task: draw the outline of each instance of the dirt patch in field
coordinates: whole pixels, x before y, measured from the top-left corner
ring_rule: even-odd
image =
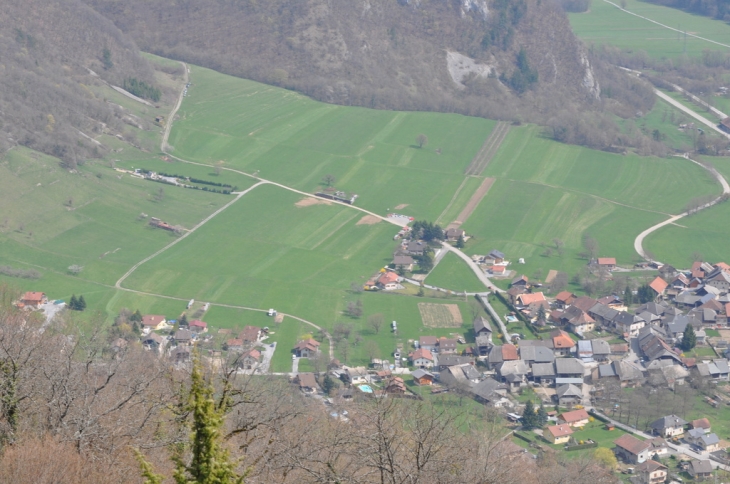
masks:
[[[463,319],[458,305],[454,304],[417,303],[424,326],[434,328],[459,328],[463,323]]]
[[[400,210],[405,208],[409,206],[409,204],[400,204],[394,207],[395,210]]]
[[[465,223],[481,201],[484,196],[488,193],[495,180],[494,178],[485,178],[483,182],[472,196],[465,207],[458,216],[456,221],[448,225],[448,228],[457,228],[464,223]]]
[[[278,312],[274,319],[274,322],[278,324],[282,322],[284,318],[284,315],[279,313]]]
[[[372,225],[381,222],[381,219],[375,216],[371,215],[365,215],[355,224],[358,225]]]
[[[320,204],[331,205],[331,202],[326,200],[321,199],[312,197],[308,197],[302,199],[295,203],[295,206],[301,208]]]

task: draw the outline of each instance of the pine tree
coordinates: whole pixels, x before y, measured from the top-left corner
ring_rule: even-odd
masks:
[[[547,318],[546,310],[545,310],[544,306],[540,305],[537,312],[537,321],[540,321],[545,322]]]
[[[191,415],[192,420],[189,424],[191,434],[188,442],[177,447],[172,459],[175,465],[173,477],[176,484],[242,484],[245,476],[237,474],[235,470],[235,463],[231,461],[229,453],[222,445],[223,437],[221,432],[230,402],[223,397],[216,402],[212,383],[205,379],[199,355],[194,354],[190,388],[182,397],[181,411]],[[154,474],[152,467],[139,453],[138,458],[146,484],[160,484],[164,476]],[[184,453],[189,449],[192,455],[186,460]]]
[[[182,327],[187,327],[188,325],[188,320],[186,314],[183,314],[179,321],[179,325]]]
[[[525,429],[532,429],[538,427],[537,415],[532,400],[527,400],[522,416],[522,424]]]
[[[78,300],[78,310],[80,311],[84,311],[86,308],[86,303],[84,298],[83,295],[81,295]]]
[[[143,318],[139,310],[137,310],[130,316],[129,320],[135,322],[141,322]]]
[[[633,302],[633,293],[629,286],[627,286],[624,291],[623,297],[624,301],[623,301],[626,306],[630,306]]]
[[[69,309],[73,310],[77,310],[78,308],[78,301],[75,295],[76,294],[72,295],[72,296],[68,305]]]
[[[537,412],[537,424],[539,428],[543,427],[547,424],[548,420],[548,414],[545,408],[543,403],[541,402]]]
[[[464,248],[465,242],[463,235],[460,235],[456,242],[455,246],[460,249],[463,248]]]
[[[689,351],[693,349],[696,345],[696,335],[693,326],[690,324],[688,324],[684,332],[682,340],[680,345],[681,349],[685,351]]]

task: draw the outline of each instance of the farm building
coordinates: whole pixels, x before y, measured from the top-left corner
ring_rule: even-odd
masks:
[[[41,292],[26,292],[21,298],[19,302],[23,305],[22,307],[35,309],[39,308],[42,304],[46,304],[48,301],[45,293]]]
[[[159,330],[163,329],[167,327],[166,320],[165,316],[159,315],[144,315],[142,319],[142,324],[143,328],[147,328],[153,330]]]

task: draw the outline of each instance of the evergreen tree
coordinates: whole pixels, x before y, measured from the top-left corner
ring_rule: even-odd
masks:
[[[84,311],[86,308],[86,303],[84,298],[83,295],[81,295],[78,300],[77,304],[79,312],[80,311]]]
[[[226,412],[230,409],[230,402],[225,396],[228,392],[216,402],[213,385],[204,376],[199,354],[193,356],[193,364],[190,389],[182,395],[180,409],[182,414],[190,414],[191,420],[188,424],[191,431],[189,441],[178,446],[172,458],[175,465],[173,477],[176,484],[242,484],[245,476],[236,473],[235,464],[231,459],[228,451],[222,445],[223,438],[222,429]],[[145,484],[157,484],[163,482],[164,477],[154,473],[152,467],[141,454],[137,453]],[[192,455],[186,460],[184,453],[188,448]]]
[[[693,349],[696,345],[696,335],[693,326],[690,324],[688,324],[684,332],[682,340],[680,345],[681,349],[685,351],[689,351]]]
[[[522,416],[522,424],[525,429],[532,429],[538,427],[538,417],[535,411],[534,405],[532,400],[527,400]]]
[[[72,310],[77,310],[78,306],[78,301],[75,295],[76,294],[72,295],[72,296],[68,305],[68,308]]]
[[[537,312],[537,321],[545,322],[547,318],[547,314],[544,306],[540,305]]]
[[[137,310],[130,316],[129,320],[135,322],[142,322],[142,316],[139,310]]]
[[[624,291],[623,296],[624,303],[626,306],[630,306],[633,302],[633,293],[630,287],[628,286],[627,286]]]
[[[322,387],[325,394],[329,395],[331,391],[337,387],[337,384],[335,380],[328,374],[326,374],[322,382]]]
[[[539,428],[543,427],[547,424],[548,420],[548,414],[542,402],[541,402],[537,412],[537,423]]]
[[[463,235],[460,235],[456,242],[455,246],[460,249],[465,247],[465,243]]]
[[[182,327],[187,327],[188,325],[188,320],[186,314],[183,314],[179,321],[179,325]]]

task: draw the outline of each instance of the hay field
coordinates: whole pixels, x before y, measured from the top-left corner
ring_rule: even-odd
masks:
[[[684,55],[699,57],[704,50],[726,51],[727,48],[687,36],[686,41],[684,35],[626,13],[601,0],[593,0],[588,13],[574,14],[568,15],[575,34],[588,44],[606,44],[633,51],[645,51],[648,56],[659,59],[664,58],[676,59]],[[673,28],[726,44],[730,45],[730,26],[723,22],[706,17],[690,14],[677,9],[652,4],[636,0],[626,0],[626,9],[637,14],[651,19]]]
[[[424,326],[428,328],[458,328],[464,323],[458,305],[454,304],[444,304],[422,303],[418,303],[418,307]]]
[[[170,141],[177,156],[206,163],[224,160],[231,166],[309,192],[316,189],[324,175],[331,174],[337,178],[335,185],[340,189],[359,194],[358,205],[378,213],[386,213],[401,204],[408,204],[408,215],[435,219],[446,206],[463,179],[463,173],[495,125],[494,121],[449,114],[383,111],[323,104],[289,91],[191,66],[192,86],[172,130]],[[428,137],[428,144],[420,149],[414,146],[416,136],[422,133]]]

